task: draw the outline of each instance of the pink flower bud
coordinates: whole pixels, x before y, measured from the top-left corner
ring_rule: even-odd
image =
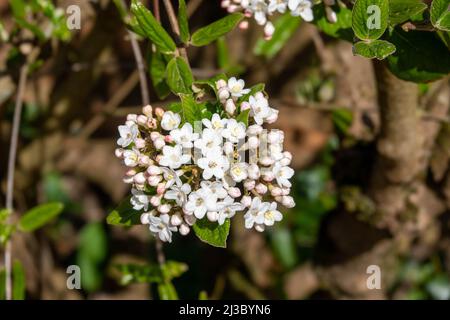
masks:
[[[196,218],[191,212],[191,215],[184,215],[184,219],[187,225],[191,226],[196,222]]]
[[[126,176],[123,178],[123,182],[127,184],[129,184],[133,183],[134,180],[132,176]]]
[[[152,206],[157,207],[161,204],[161,196],[152,196],[150,200],[150,202]]]
[[[170,221],[173,226],[180,226],[183,222],[183,220],[180,214],[179,213],[175,213],[177,214],[172,215]]]
[[[139,125],[144,126],[146,126],[148,119],[145,115],[140,115],[137,117],[137,121],[136,121]]]
[[[248,21],[246,20],[242,21],[239,25],[239,28],[242,30],[247,30],[249,25]]]
[[[225,101],[229,98],[230,94],[227,88],[223,88],[219,89],[219,100],[221,101]]]
[[[135,114],[128,114],[126,119],[127,121],[136,122],[137,118],[137,115]]]
[[[158,175],[159,176],[149,176],[147,180],[150,186],[156,187],[162,179],[162,177]]]
[[[266,193],[268,189],[266,185],[261,183],[260,183],[255,186],[256,193],[257,192],[262,195]]]
[[[134,168],[127,170],[125,174],[127,175],[125,176],[132,177],[135,175],[136,175],[137,172],[136,169],[132,169]]]
[[[148,213],[143,213],[142,215],[141,213],[140,220],[142,224],[149,224],[149,220],[150,214]]]
[[[216,82],[216,87],[218,90],[227,86],[227,82],[225,80],[221,79]]]
[[[165,214],[169,213],[171,209],[171,205],[167,204],[163,204],[159,205],[157,210],[158,210],[160,213]]]
[[[159,183],[157,186],[157,190],[156,190],[158,195],[163,195],[166,189],[165,187],[166,183],[164,181],[163,183]]]
[[[247,171],[248,171],[248,177],[251,179],[255,180],[259,179],[260,175],[260,171],[258,166],[255,164],[250,164]]]
[[[228,194],[233,198],[235,198],[240,197],[241,193],[240,189],[236,187],[233,187],[228,190]]]
[[[225,154],[228,155],[233,154],[234,152],[234,147],[232,143],[228,141],[224,143],[223,149]]]
[[[140,138],[136,138],[138,139],[135,139],[135,144],[136,148],[141,149],[145,148],[146,144],[145,140]]]
[[[251,149],[257,149],[259,145],[259,141],[258,137],[254,136],[250,136],[248,139],[248,147]]]
[[[207,217],[209,221],[214,222],[218,220],[218,213],[214,211],[208,211],[207,213]]]
[[[142,166],[147,167],[152,164],[153,161],[148,157],[150,156],[144,155],[140,155],[139,158],[139,164]]]
[[[244,186],[247,190],[251,190],[255,188],[255,184],[256,184],[254,180],[247,180],[244,182]]]
[[[160,175],[162,172],[161,168],[157,166],[153,165],[152,165],[148,167],[147,172],[148,174],[152,176],[156,175]]]
[[[250,206],[252,202],[252,198],[249,196],[243,196],[241,199],[241,204],[245,206],[246,207],[250,207]]]
[[[267,182],[270,182],[274,180],[275,179],[275,175],[271,171],[267,171],[262,174],[262,176],[263,180]]]
[[[260,158],[260,163],[264,166],[269,166],[273,164],[274,162],[275,161],[271,158],[267,156],[264,156],[261,160]]]
[[[233,115],[236,110],[236,107],[232,99],[228,99],[226,102],[225,107],[226,112],[231,115]]]
[[[282,195],[282,189],[278,187],[275,187],[271,189],[271,194],[273,197],[277,197]]]
[[[169,135],[167,135],[164,137],[164,141],[167,143],[171,143],[173,142],[173,138]]]
[[[179,228],[179,233],[184,236],[186,236],[188,233],[189,235],[190,229],[188,225],[183,223]]]
[[[142,111],[144,115],[151,119],[153,117],[152,113],[153,109],[151,105],[147,105],[143,107]]]
[[[291,159],[285,157],[280,160],[280,164],[283,166],[289,166],[291,162]]]
[[[283,196],[287,196],[289,195],[291,190],[289,189],[291,188],[281,188],[282,194]]]
[[[155,158],[156,162],[158,162],[159,163],[162,157],[162,155],[157,155]]]
[[[264,232],[265,228],[265,225],[261,224],[256,224],[255,226],[255,230],[259,232]]]
[[[281,201],[282,205],[288,208],[293,208],[295,205],[295,203],[292,197],[290,196],[283,196]]]
[[[272,111],[270,115],[266,118],[266,122],[269,124],[272,124],[277,121],[278,117],[278,115],[279,111],[275,109],[272,109]]]
[[[247,132],[248,135],[259,135],[263,130],[262,126],[256,124],[248,127]]]
[[[241,103],[240,110],[243,111],[251,108],[250,104],[248,103],[250,102],[245,101]]]
[[[152,141],[154,141],[159,138],[160,138],[161,134],[158,132],[154,131],[150,133],[150,137]]]
[[[115,151],[115,156],[120,159],[123,157],[123,152],[125,151],[121,148],[116,148]]]
[[[135,183],[138,184],[142,185],[145,184],[146,180],[146,178],[143,172],[139,172],[141,173],[137,173],[134,177],[134,179],[133,177]]]
[[[162,118],[165,112],[162,108],[158,107],[156,108],[155,109],[155,114],[158,118]]]
[[[273,34],[275,30],[275,29],[272,23],[271,22],[267,22],[264,28],[264,33],[266,41],[271,39]]]
[[[158,150],[162,149],[165,145],[165,142],[163,138],[159,138],[154,141],[153,140],[154,146],[157,150]]]

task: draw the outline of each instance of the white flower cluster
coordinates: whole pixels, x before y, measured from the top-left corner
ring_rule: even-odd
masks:
[[[251,90],[244,88],[244,81],[234,78],[216,81],[217,95],[224,110],[220,110],[209,119],[204,119],[193,126],[189,123],[182,123],[180,114],[158,108],[153,110],[151,106],[144,106],[142,115],[128,114],[126,124],[118,127],[120,136],[117,142],[116,156],[120,158],[128,168],[123,182],[132,184],[130,203],[135,210],[142,210],[141,223],[149,225],[149,230],[163,241],[171,242],[173,231],[186,236],[197,219],[207,219],[220,225],[240,211],[244,211],[245,227],[261,231],[282,219],[282,214],[277,209],[278,202],[289,209],[295,205],[293,198],[289,196],[291,184],[289,180],[295,172],[289,166],[293,155],[283,149],[284,133],[279,130],[263,130],[262,124],[275,122],[278,116],[278,111],[270,107],[268,101],[262,91],[248,96]],[[236,120],[235,114],[249,109],[249,126]]]
[[[313,4],[311,0],[222,0],[221,5],[222,7],[227,9],[229,13],[240,11],[244,11],[247,18],[254,17],[255,20],[259,25],[264,26],[264,33],[267,40],[271,38],[275,30],[273,23],[267,18],[275,13],[282,13],[289,12],[293,16],[301,16],[304,20],[309,22],[313,20],[313,13],[312,8]],[[248,25],[248,21],[245,21],[240,24],[241,28],[246,29]]]

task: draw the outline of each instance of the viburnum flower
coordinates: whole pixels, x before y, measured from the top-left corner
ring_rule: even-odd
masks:
[[[164,242],[171,242],[174,233],[188,235],[193,226],[195,233],[205,223],[211,224],[210,228],[230,228],[229,220],[241,216],[247,229],[254,229],[260,232],[282,220],[281,206],[291,208],[296,204],[290,195],[291,181],[295,171],[289,167],[293,155],[283,149],[284,133],[278,129],[266,130],[263,125],[276,121],[279,112],[270,106],[268,97],[262,89],[246,88],[244,80],[224,77],[214,82],[213,98],[207,102],[216,109],[210,112],[208,108],[194,121],[187,121],[184,111],[167,111],[149,106],[143,107],[143,115],[128,115],[125,125],[119,126],[118,148],[115,152],[127,168],[123,182],[131,184],[130,206],[141,213],[141,222],[149,227],[150,232]],[[203,95],[193,98],[202,100]],[[198,108],[206,105],[199,102]]]
[[[275,31],[275,28],[273,24],[270,20],[270,16],[271,16],[277,13],[282,14],[288,12],[293,16],[299,16],[306,21],[310,22],[314,19],[312,10],[313,2],[310,0],[221,0],[221,6],[231,12],[243,11],[247,17],[253,17],[258,25],[264,26],[264,33],[266,40],[270,39]],[[239,26],[244,29],[248,26],[248,21],[243,21]],[[326,2],[326,7],[327,11],[331,11],[330,6]]]

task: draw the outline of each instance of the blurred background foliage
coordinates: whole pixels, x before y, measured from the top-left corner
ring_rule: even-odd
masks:
[[[32,51],[37,51],[31,65],[25,94],[16,173],[14,227],[6,223],[7,212],[0,213],[0,240],[12,234],[14,265],[14,298],[45,299],[226,299],[266,299],[450,299],[450,244],[449,229],[450,187],[449,161],[450,147],[448,116],[449,100],[448,78],[420,86],[421,103],[431,120],[426,124],[431,137],[425,181],[432,194],[423,193],[410,201],[416,206],[404,219],[406,227],[397,232],[389,225],[379,226],[375,203],[370,197],[369,182],[375,163],[375,142],[380,128],[376,81],[371,61],[353,56],[351,44],[330,37],[336,31],[324,19],[323,7],[316,7],[317,24],[328,29],[326,36],[313,26],[288,15],[277,17],[275,36],[269,41],[263,41],[262,30],[251,22],[248,31],[235,30],[212,45],[188,50],[195,78],[204,79],[222,72],[243,77],[249,85],[264,82],[274,107],[280,109],[280,119],[275,125],[286,132],[285,147],[293,153],[296,172],[292,191],[298,206],[285,212],[283,221],[263,234],[245,231],[242,219],[234,219],[227,250],[208,247],[191,235],[185,238],[176,237],[171,245],[164,245],[166,261],[161,267],[157,262],[154,240],[144,227],[119,228],[106,225],[105,217],[127,195],[127,186],[121,182],[124,169],[114,155],[116,129],[128,113],[138,112],[141,106],[137,72],[128,34],[113,0],[92,1],[2,0],[0,6],[2,45],[0,49],[0,76],[1,204],[5,196],[7,157],[19,70]],[[187,0],[190,28],[197,29],[225,15],[218,1]],[[13,232],[29,210],[44,202],[59,206],[46,221],[31,221],[40,226],[29,232]],[[81,30],[67,30],[64,10],[74,3],[81,8]],[[382,286],[381,290],[369,290],[366,285],[368,265],[381,266]],[[67,267],[74,264],[81,267],[81,290],[66,289]],[[175,100],[173,95],[161,102],[157,80],[149,74],[152,105],[164,107]],[[151,46],[142,40],[141,45],[151,66]],[[341,27],[348,23],[348,10],[340,8]],[[4,298],[4,270],[0,268],[0,299]],[[167,16],[161,11],[162,24],[168,26]],[[152,8],[153,1],[146,1],[147,7]]]

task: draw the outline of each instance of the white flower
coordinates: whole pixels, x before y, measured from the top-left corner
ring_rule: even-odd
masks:
[[[253,96],[249,96],[249,102],[251,107],[251,111],[250,115],[255,119],[256,124],[261,125],[263,124],[265,118],[267,118],[270,114],[270,108],[267,100],[261,92],[259,92]]]
[[[277,161],[273,167],[272,171],[274,175],[278,185],[281,187],[291,187],[292,184],[289,180],[294,174],[295,173],[293,169],[287,166],[282,166]]]
[[[221,225],[225,222],[226,219],[231,218],[235,215],[236,211],[244,210],[244,206],[240,203],[234,202],[234,199],[230,197],[226,197],[223,201],[223,202],[218,203],[218,206],[222,208],[218,211],[218,218],[217,220],[220,226]]]
[[[151,232],[158,235],[161,241],[170,243],[172,240],[172,232],[177,231],[176,227],[170,225],[170,216],[167,214],[162,214],[158,217],[154,216],[150,216],[149,219],[149,228]]]
[[[264,221],[264,215],[266,211],[267,211],[269,207],[269,203],[265,202],[261,202],[261,199],[257,197],[253,198],[253,199],[250,207],[244,216],[245,222],[245,226],[247,229],[251,229],[255,224],[262,224]]]
[[[264,223],[266,226],[270,226],[274,225],[275,222],[281,221],[283,217],[281,213],[277,210],[277,204],[276,202],[272,202],[269,207],[267,211],[264,214]]]
[[[234,119],[229,119],[225,130],[223,130],[222,135],[225,139],[229,140],[230,142],[237,143],[240,141],[238,140],[244,139],[246,134],[246,128],[244,123],[240,122],[238,122]]]
[[[126,147],[132,143],[136,138],[138,134],[138,125],[133,122],[128,122],[128,120],[126,125],[120,125],[118,128],[118,132],[119,130],[120,137],[117,141],[117,144],[121,146],[122,147]]]
[[[144,193],[144,192],[133,188],[131,191],[132,195],[131,199],[130,197],[130,202],[134,210],[138,210],[138,211],[143,209],[147,212],[150,200],[150,196]]]
[[[207,207],[206,202],[202,194],[201,194],[197,192],[192,192],[189,196],[189,201],[185,204],[184,208],[186,214],[193,214],[196,218],[201,219],[204,217],[207,211]]]
[[[245,84],[244,80],[240,79],[238,80],[234,77],[233,77],[228,80],[228,88],[230,92],[232,97],[237,98],[238,98],[250,92],[250,89],[244,89],[245,85]]]
[[[168,146],[164,146],[162,150],[163,154],[159,162],[160,165],[167,166],[173,169],[176,169],[180,167],[180,166],[189,162],[191,156],[187,154],[183,155],[182,152],[182,147],[179,145],[177,145],[173,147]]]
[[[170,200],[175,200],[178,206],[182,207],[187,201],[187,196],[191,191],[191,187],[188,183],[184,184],[180,187],[176,186],[176,185],[171,187],[170,190],[166,191],[164,198]]]
[[[171,111],[168,111],[164,113],[164,114],[161,121],[161,127],[165,130],[170,131],[176,128],[180,125],[181,119],[180,115]]]
[[[248,165],[247,163],[235,163],[237,164],[233,164],[230,169],[230,174],[234,181],[236,182],[240,182],[246,179],[248,175],[247,173],[247,169]]]
[[[304,20],[308,22],[313,20],[312,2],[308,0],[289,0],[288,4],[289,8],[292,12],[290,13],[294,16],[301,16]]]
[[[211,120],[207,119],[203,119],[202,122],[205,127],[213,130],[219,133],[223,132],[222,131],[225,127],[228,120],[229,119],[221,119],[219,115],[217,113],[213,115]]]
[[[268,12],[271,14],[275,12],[283,13],[285,12],[287,7],[287,3],[286,0],[270,0],[268,7]]]
[[[208,152],[204,158],[198,159],[197,164],[203,170],[202,177],[206,180],[208,180],[214,176],[219,179],[223,178],[225,172],[229,167],[229,163],[227,158],[222,154],[221,149],[216,149]]]
[[[215,182],[207,181],[202,181],[201,184],[202,194],[208,195],[209,194],[221,199],[225,198],[227,196],[227,192],[220,181],[213,181]]]
[[[221,147],[223,142],[222,138],[215,130],[208,128],[207,128],[203,130],[202,134],[201,139],[199,139],[194,142],[194,146],[199,149],[201,149],[203,155],[205,155],[209,152],[213,150],[215,150]]]
[[[266,18],[267,10],[267,5],[265,1],[266,0],[252,0],[251,3],[250,8],[254,13],[254,17],[256,21],[259,25],[264,25],[267,21],[267,16]]]
[[[170,135],[175,143],[180,144],[185,148],[192,148],[193,144],[192,141],[194,141],[198,139],[198,133],[194,133],[192,125],[190,123],[186,123],[179,129],[175,129],[170,132]]]
[[[134,150],[124,150],[123,155],[123,160],[126,166],[130,167],[134,167],[138,165],[139,156],[139,152],[137,150],[133,149]]]
[[[163,167],[160,167],[161,170],[163,174],[164,180],[166,181],[165,188],[168,189],[174,184],[176,184],[179,188],[182,184],[182,182],[179,177],[183,174],[183,170],[177,170],[177,171],[167,168]]]

